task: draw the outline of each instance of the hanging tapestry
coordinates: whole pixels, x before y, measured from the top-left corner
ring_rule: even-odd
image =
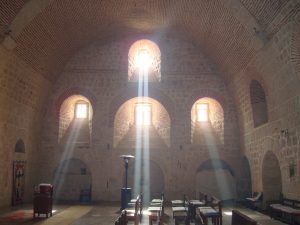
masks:
[[[12,205],[15,205],[22,204],[24,199],[25,181],[25,168],[26,162],[24,161],[14,161],[13,164],[13,180]]]

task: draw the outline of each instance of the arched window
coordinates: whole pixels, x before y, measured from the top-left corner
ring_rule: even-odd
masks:
[[[85,97],[81,95],[73,95],[64,100],[60,108],[59,119],[59,135],[58,140],[61,141],[64,139],[65,141],[81,143],[89,143],[92,130],[92,114],[93,116],[92,107],[90,101]]]
[[[224,116],[223,109],[219,102],[212,98],[206,97],[200,99],[195,102],[191,110],[191,135],[192,133],[191,139],[192,143],[197,144],[224,144]]]
[[[250,86],[250,94],[252,110],[253,115],[253,119],[254,127],[257,127],[267,122],[268,120],[267,104],[264,90],[260,83],[258,81],[254,80],[252,80]]]
[[[170,146],[170,118],[168,113],[164,106],[161,103],[154,99],[149,97],[135,97],[123,103],[120,107],[116,113],[114,120],[114,147],[119,146],[132,148],[136,148],[136,144],[139,134],[141,137],[139,138],[148,138],[151,140],[150,147],[160,147],[164,148]]]
[[[77,103],[76,101],[75,112],[75,118],[78,119],[88,119],[88,102],[82,101],[78,101]]]
[[[161,78],[161,55],[159,47],[155,43],[151,41],[146,39],[141,40],[137,41],[130,47],[128,55],[128,81],[133,82],[137,82],[142,79],[148,82],[160,82]]]

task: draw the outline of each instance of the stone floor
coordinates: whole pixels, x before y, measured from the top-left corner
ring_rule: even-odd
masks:
[[[55,211],[52,217],[47,218],[43,216],[39,218],[33,219],[31,215],[30,218],[15,220],[13,221],[4,217],[7,215],[18,210],[24,210],[28,212],[32,212],[32,205],[25,205],[21,207],[10,208],[0,209],[0,225],[24,224],[27,225],[52,225],[56,224],[63,225],[113,225],[115,220],[119,214],[119,203],[96,203],[98,204],[84,205],[54,205],[53,209],[56,210]],[[231,225],[231,217],[230,213],[233,208],[237,209],[241,211],[257,221],[262,225],[284,225],[284,223],[274,220],[270,219],[269,216],[263,214],[240,206],[239,207],[235,206],[225,206],[223,209],[223,225]],[[165,211],[166,215],[164,219],[166,225],[174,225],[174,221],[172,215],[171,207],[166,207]],[[148,224],[148,220],[146,214],[141,224]],[[191,225],[195,225],[192,222]]]

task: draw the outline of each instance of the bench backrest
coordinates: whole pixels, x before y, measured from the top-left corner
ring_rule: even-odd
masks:
[[[299,209],[300,209],[300,201],[296,200],[294,202],[294,208]]]
[[[200,191],[199,192],[199,199],[200,201],[204,201],[206,204],[207,200],[207,194]]]
[[[262,192],[258,192],[253,198],[253,201],[261,201],[263,198],[263,193]]]
[[[240,211],[236,210],[232,210],[232,220],[231,225],[257,225],[257,222],[244,214],[243,215]]]

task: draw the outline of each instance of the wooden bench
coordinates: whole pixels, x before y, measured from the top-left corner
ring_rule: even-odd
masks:
[[[253,197],[250,197],[246,198],[247,203],[250,208],[258,210],[256,209],[258,209],[262,207],[263,195],[263,193],[261,192],[254,192],[253,195]]]
[[[287,198],[283,198],[282,200],[276,203],[270,204],[268,210],[269,208],[270,217],[272,218],[281,220],[290,224],[296,224],[295,219],[297,218],[295,217],[300,217],[300,201],[292,199]]]
[[[257,225],[257,222],[254,220],[250,218],[244,214],[243,215],[240,211],[236,210],[232,210],[232,218],[231,225]]]

